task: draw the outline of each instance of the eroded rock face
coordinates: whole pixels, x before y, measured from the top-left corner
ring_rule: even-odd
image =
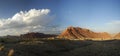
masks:
[[[99,34],[101,38],[110,38],[112,36],[110,34],[106,32],[101,32],[103,33],[97,33]]]
[[[58,37],[61,38],[69,39],[73,39],[86,38],[110,38],[111,37],[110,34],[106,33],[108,32],[98,33],[94,32],[88,29],[86,29],[78,27],[71,27],[73,26],[69,27],[62,32]]]
[[[114,38],[120,38],[120,33],[119,33],[115,35]]]

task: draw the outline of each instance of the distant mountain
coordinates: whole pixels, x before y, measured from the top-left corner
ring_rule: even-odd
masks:
[[[20,36],[9,35],[5,35],[7,36],[0,36],[0,37],[5,38],[15,38]]]
[[[47,34],[36,32],[29,32],[31,33],[21,34],[20,37],[29,38],[41,38],[54,37],[58,35],[51,34]]]
[[[101,33],[97,33],[92,31],[91,30],[78,27],[71,27],[73,26],[69,27],[62,32],[58,37],[61,38],[69,39],[73,39],[86,38],[110,38],[111,37],[109,33],[105,32]]]

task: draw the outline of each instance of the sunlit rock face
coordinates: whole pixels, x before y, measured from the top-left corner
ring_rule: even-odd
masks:
[[[106,32],[103,32],[99,33],[91,31],[91,30],[78,27],[71,27],[73,26],[69,27],[62,32],[58,37],[61,38],[69,39],[73,39],[86,38],[111,38],[110,34]]]
[[[103,33],[98,33],[98,34],[100,37],[105,39],[106,38],[111,38],[111,35],[110,34],[106,32],[101,32]]]
[[[120,33],[119,33],[115,35],[114,38],[119,38],[120,40]]]

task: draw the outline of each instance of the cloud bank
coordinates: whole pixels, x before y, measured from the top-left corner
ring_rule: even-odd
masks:
[[[51,31],[55,31],[55,29],[53,28],[47,27],[48,23],[49,25],[55,17],[56,16],[53,16],[49,14],[50,12],[50,10],[48,9],[37,9],[39,10],[35,9],[32,9],[28,11],[20,11],[20,12],[15,14],[12,18],[4,19],[0,19],[0,34],[3,35],[17,35],[29,32],[40,32],[47,33]]]

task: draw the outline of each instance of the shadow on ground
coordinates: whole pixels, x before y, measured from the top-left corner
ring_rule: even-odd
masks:
[[[3,46],[5,47],[1,50],[0,51],[0,56],[7,56],[9,52],[9,50],[13,49],[14,53],[13,52],[13,56],[120,56],[120,40],[112,40],[100,41],[84,40],[85,41],[81,40],[61,40],[57,39],[57,40],[37,39],[21,40],[22,39],[18,40],[14,39],[15,40],[9,39],[2,39],[0,42],[0,44],[1,42],[0,47]]]

